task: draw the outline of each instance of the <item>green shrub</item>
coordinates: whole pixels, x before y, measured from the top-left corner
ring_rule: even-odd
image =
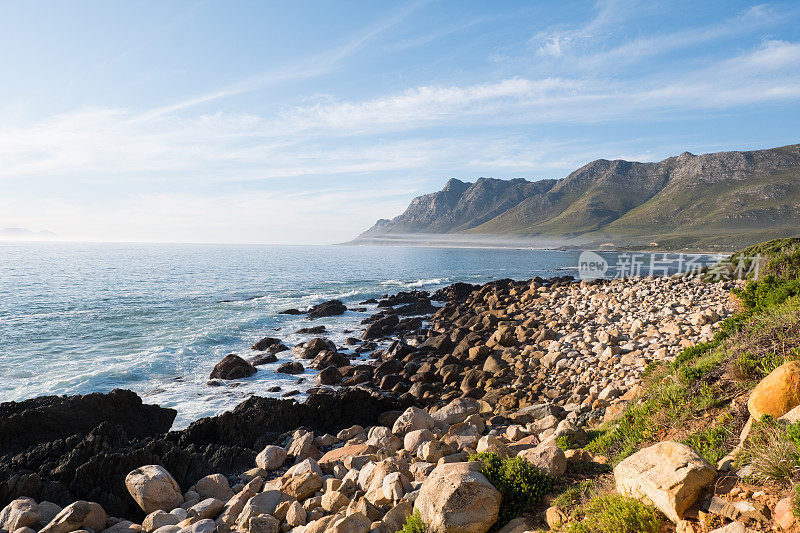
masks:
[[[555,442],[558,447],[564,451],[570,450],[571,449],[575,449],[580,447],[570,439],[570,437],[566,435],[563,435],[556,438]]]
[[[398,533],[425,533],[426,529],[426,525],[422,519],[421,514],[419,510],[415,510],[413,514],[409,515],[405,523],[402,528]]]
[[[560,494],[554,499],[553,504],[560,510],[565,511],[577,508],[586,500],[590,497],[597,488],[597,483],[592,479],[575,483],[570,485]]]
[[[733,420],[733,416],[726,415],[717,420],[715,425],[706,428],[691,435],[681,442],[693,448],[704,457],[712,464],[717,464],[719,460],[726,456],[727,452],[724,445],[727,439],[731,434],[731,429],[729,425]]]
[[[796,479],[800,471],[800,450],[797,441],[800,430],[797,424],[786,425],[770,417],[766,416],[758,421],[754,421],[750,435],[736,458],[737,466],[749,465],[753,471],[752,478],[761,483],[773,483],[786,484]]]
[[[796,485],[794,489],[794,493],[792,499],[792,507],[793,513],[795,517],[800,518],[800,485]]]
[[[749,352],[744,352],[738,356],[735,363],[736,369],[742,377],[751,379],[760,380],[786,361],[782,354],[770,353],[763,355],[755,355]]]
[[[580,520],[571,524],[566,530],[570,533],[659,533],[663,520],[658,510],[637,500],[619,495],[606,495],[597,497],[590,501],[580,512],[583,516]]]
[[[519,457],[502,459],[496,454],[487,452],[470,455],[470,461],[477,461],[483,463],[482,472],[488,480],[501,494],[502,498],[499,516],[494,528],[500,528],[513,519],[521,515],[542,498],[551,489],[553,480],[530,463]]]
[[[753,312],[761,311],[768,308],[778,305],[782,303],[791,297],[800,294],[800,279],[796,278],[788,279],[778,278],[773,275],[768,275],[758,281],[748,281],[744,289],[734,289],[734,293],[739,297],[747,310]]]

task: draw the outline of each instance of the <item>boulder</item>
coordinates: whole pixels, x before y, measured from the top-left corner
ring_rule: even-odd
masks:
[[[392,426],[392,433],[402,438],[408,433],[412,431],[423,430],[430,430],[435,426],[433,418],[423,409],[411,406],[399,416]]]
[[[140,533],[143,531],[143,527],[128,520],[122,520],[108,528],[101,531],[101,533]],[[23,533],[24,530],[16,532],[19,533]],[[32,531],[26,533],[32,533],[33,529]]]
[[[39,507],[33,498],[23,498],[16,499],[8,504],[0,513],[0,529],[10,532],[13,532],[20,528],[28,527],[32,527],[39,524],[41,519]]]
[[[79,500],[66,507],[49,523],[39,533],[68,533],[79,530],[86,529],[99,532],[105,529],[107,524],[108,518],[106,513],[100,505],[96,503]]]
[[[256,457],[256,463],[258,467],[268,472],[272,471],[280,467],[285,461],[287,457],[287,453],[285,449],[281,447],[272,445],[267,445]]]
[[[547,442],[535,447],[524,450],[518,453],[518,456],[533,464],[539,470],[553,477],[559,477],[565,473],[567,466],[567,459],[563,451],[557,446],[551,442]]]
[[[327,349],[326,349],[319,352],[314,358],[310,366],[313,368],[320,370],[330,366],[333,366],[337,368],[347,366],[350,364],[350,360],[346,355]]]
[[[703,489],[714,482],[716,475],[715,468],[689,446],[671,441],[663,441],[635,453],[618,464],[614,469],[614,475],[618,492],[653,504],[675,523],[681,520],[685,511],[697,500]]]
[[[215,498],[207,498],[190,507],[187,511],[187,517],[191,518],[210,519],[216,519],[220,514],[225,506],[224,502]]]
[[[403,441],[393,434],[390,429],[384,426],[375,426],[369,430],[367,443],[365,444],[374,446],[379,449],[392,454],[403,447]]]
[[[434,440],[435,436],[430,430],[426,429],[411,431],[405,434],[403,448],[413,454],[415,454],[417,450],[423,443]]]
[[[764,378],[759,383],[753,390],[748,401],[748,409],[752,417],[758,421],[764,414],[779,418],[796,406],[800,405],[800,361],[790,361],[777,368]]]
[[[494,453],[503,458],[509,457],[513,454],[507,445],[494,436],[490,435],[487,435],[482,437],[478,440],[476,450],[478,453],[487,452]]]
[[[278,373],[293,374],[299,374],[303,373],[305,369],[301,363],[293,361],[281,364],[274,370]]]
[[[228,480],[222,474],[211,474],[200,479],[195,486],[195,490],[201,499],[214,498],[226,502],[235,494],[230,487]]]
[[[54,503],[47,501],[43,501],[39,503],[40,523],[41,525],[45,525],[49,523],[62,511],[62,507]]]
[[[268,515],[258,515],[251,518],[245,528],[246,533],[280,533],[280,521],[275,517]]]
[[[290,504],[287,511],[285,519],[290,527],[296,527],[305,525],[306,521],[307,513],[305,509],[299,502],[295,501]]]
[[[258,369],[236,354],[229,354],[218,363],[215,366],[210,375],[210,379],[219,379],[232,380],[245,378],[251,376],[256,373]]]
[[[791,496],[778,501],[772,513],[774,523],[783,530],[789,530],[796,524],[796,518],[793,512],[793,504]]]
[[[372,523],[366,515],[360,512],[356,512],[347,516],[337,519],[327,526],[326,533],[369,533]]]
[[[308,312],[308,319],[314,319],[324,317],[340,315],[347,311],[347,307],[338,299],[328,301],[312,306]]]
[[[322,488],[323,484],[322,477],[315,473],[309,472],[295,477],[291,477],[282,484],[281,491],[298,500],[304,500],[315,493]]]
[[[216,524],[213,520],[209,519],[202,519],[191,524],[191,526],[187,528],[189,533],[214,533],[216,528]]]
[[[450,425],[462,422],[469,416],[480,412],[480,405],[476,399],[466,397],[455,399],[432,414],[432,417],[436,424],[443,425]]]
[[[151,513],[157,510],[169,511],[181,505],[184,500],[178,484],[169,473],[161,465],[146,465],[130,472],[125,479],[126,487],[133,498],[146,513]]]
[[[268,490],[257,494],[248,500],[244,506],[236,522],[237,526],[240,530],[246,530],[248,526],[250,519],[259,515],[270,515],[274,513],[283,496],[282,492],[277,490]]]
[[[381,520],[380,533],[396,533],[402,530],[407,519],[413,512],[413,503],[406,501],[402,501],[387,512]]]
[[[260,340],[253,345],[250,349],[257,351],[264,351],[273,346],[280,345],[281,343],[280,339],[269,337],[265,337]]]
[[[176,525],[181,522],[181,518],[174,514],[166,512],[162,510],[159,510],[147,515],[142,522],[142,527],[147,533],[151,533],[163,527]]]
[[[447,463],[437,466],[424,482],[414,503],[414,508],[419,510],[431,533],[486,533],[497,520],[501,499],[501,495],[480,472],[481,464],[476,462],[467,463]]]
[[[317,383],[321,385],[334,385],[341,382],[342,378],[341,373],[337,367],[332,365],[325,368],[319,372],[316,378]]]
[[[320,458],[322,454],[319,451],[314,445],[314,433],[302,430],[297,430],[293,435],[292,440],[286,450],[288,455],[294,458],[296,464],[310,457],[316,459]]]
[[[260,477],[256,477],[249,482],[244,488],[228,501],[221,515],[218,519],[219,523],[232,527],[236,522],[247,502],[258,493],[262,486],[264,480]]]

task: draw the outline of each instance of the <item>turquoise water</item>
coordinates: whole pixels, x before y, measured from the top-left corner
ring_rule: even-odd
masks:
[[[302,308],[335,297],[351,306],[365,299],[411,288],[433,290],[456,281],[479,283],[506,277],[518,279],[575,273],[578,252],[518,250],[332,246],[148,245],[124,244],[20,244],[0,243],[0,385],[0,401],[18,400],[45,394],[78,394],[124,387],[143,395],[147,401],[178,409],[177,428],[196,419],[232,408],[249,394],[270,395],[265,389],[272,386],[303,391],[313,385],[313,373],[308,371],[302,384],[294,383],[299,377],[275,374],[276,364],[261,366],[258,374],[231,387],[210,387],[205,384],[214,365],[226,354],[254,355],[248,347],[263,336],[275,336],[290,346],[309,337],[293,333],[300,327],[325,324],[337,345],[348,336],[359,336],[359,321],[373,312],[348,312],[343,316],[310,321],[304,318],[277,314],[288,307]],[[291,356],[286,352],[278,355],[281,363]]]

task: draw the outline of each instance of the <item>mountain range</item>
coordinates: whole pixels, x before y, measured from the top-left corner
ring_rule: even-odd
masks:
[[[355,244],[440,243],[487,244],[498,242],[514,245],[565,246],[614,246],[620,248],[657,247],[663,249],[695,249],[718,250],[738,249],[760,241],[800,234],[800,144],[755,151],[734,151],[695,155],[687,152],[656,162],[647,163],[600,159],[587,164],[561,179],[528,180],[480,178],[473,183],[451,178],[442,190],[414,198],[404,213],[390,220],[382,219],[354,240]]]
[[[13,227],[15,228],[6,228],[0,229],[0,241],[14,240],[12,241],[20,240],[24,241],[29,240],[52,240],[57,238],[56,234],[50,231],[46,230],[35,232],[25,228]]]

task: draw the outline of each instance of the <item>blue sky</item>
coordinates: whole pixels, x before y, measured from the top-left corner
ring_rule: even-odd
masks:
[[[451,177],[557,178],[598,157],[650,161],[681,153],[764,148],[800,142],[800,6],[795,2],[642,2],[619,0],[594,2],[480,1],[344,2],[191,1],[137,2],[3,1],[0,34],[0,226],[52,231],[69,240],[189,242],[326,243],[348,240],[380,218],[398,215],[413,196],[437,190]]]

